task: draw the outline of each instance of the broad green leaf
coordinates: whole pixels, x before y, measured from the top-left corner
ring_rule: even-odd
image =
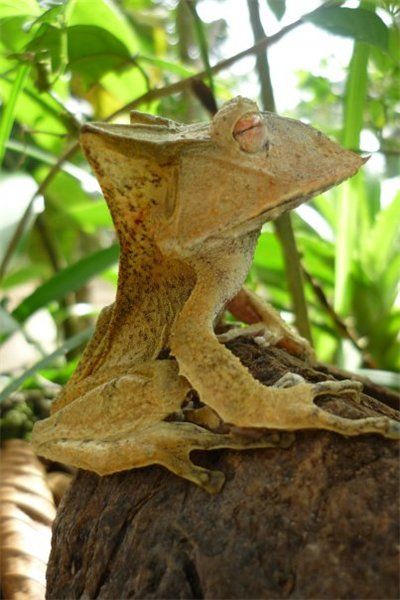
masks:
[[[132,64],[132,66],[128,66],[118,72],[111,71],[104,75],[101,80],[101,87],[105,89],[113,98],[116,103],[113,107],[105,108],[102,113],[97,112],[97,116],[105,117],[115,110],[131,101],[135,97],[139,96],[147,91],[147,82],[141,70],[136,66]],[[95,85],[87,96],[88,101],[92,101],[92,93],[97,87]]]
[[[72,350],[87,342],[93,333],[93,328],[87,328],[87,329],[73,336],[66,341],[56,350],[36,363],[30,368],[28,369],[19,377],[10,382],[0,393],[0,402],[2,402],[9,397],[11,393],[15,392],[27,379],[35,375],[39,371],[53,364],[56,359],[65,355]]]
[[[0,19],[7,17],[23,15],[36,16],[40,14],[40,8],[38,4],[35,0],[0,0]]]
[[[15,60],[14,53],[17,54],[23,52],[26,44],[32,36],[23,29],[27,21],[27,16],[15,15],[17,16],[11,16],[0,20],[0,29],[1,33],[0,40],[0,47],[4,55],[3,57],[7,61],[8,67],[13,64]]]
[[[28,283],[29,282],[43,278],[43,267],[36,263],[37,264],[32,264],[17,269],[13,271],[10,269],[11,272],[6,274],[1,283],[1,287],[3,291],[11,290],[13,287]]]
[[[94,276],[99,274],[118,260],[119,248],[116,244],[108,248],[100,250],[57,273],[54,277],[44,283],[20,303],[12,313],[13,318],[22,323],[37,310],[48,304],[49,302],[63,298],[67,293],[78,290]]]
[[[281,246],[274,234],[267,232],[263,232],[260,236],[258,240],[254,256],[253,263],[256,266],[262,267],[283,272],[284,266]]]
[[[277,20],[281,20],[284,14],[286,9],[285,0],[267,0],[267,3],[270,9],[273,13]]]
[[[127,47],[130,54],[133,55],[139,51],[139,41],[132,26],[117,6],[117,3],[110,0],[96,0],[93,2],[86,0],[71,0],[67,6],[66,17],[68,26],[85,25],[95,26],[108,32],[119,39],[122,44]],[[85,46],[86,41],[83,37],[81,41],[82,46]]]
[[[62,51],[63,47],[62,40],[64,33],[60,28],[51,25],[47,23],[43,23],[34,38],[26,47],[26,51],[36,53],[36,62],[43,61],[45,58],[50,60],[52,71],[55,72],[60,68],[62,61]]]
[[[30,24],[30,28],[38,24],[43,23],[50,23],[54,24],[62,20],[58,18],[61,17],[65,11],[67,4],[63,2],[62,4],[58,4],[54,6],[52,6],[47,10],[46,10],[39,16]]]
[[[9,138],[15,117],[17,101],[25,83],[25,81],[29,72],[29,65],[20,65],[17,70],[15,78],[11,88],[9,96],[7,99],[0,122],[0,166],[1,166],[4,156],[6,148],[6,144]]]
[[[90,232],[94,231],[99,227],[105,227],[112,228],[112,220],[106,204],[104,201],[87,201],[87,202],[74,205],[67,209],[68,214],[72,216],[79,223],[83,230]]]
[[[173,73],[181,77],[188,77],[194,74],[195,70],[185,66],[181,64],[158,58],[154,56],[140,54],[136,59],[138,63],[149,64],[160,69],[161,71]]]
[[[360,7],[352,9],[345,7],[321,7],[303,18],[334,34],[353,38],[358,41],[367,43],[376,46],[386,52],[388,49],[388,44],[389,36],[387,27],[380,17],[372,11]]]
[[[121,66],[128,65],[131,61],[131,56],[127,46],[114,35],[105,29],[91,25],[76,25],[67,28],[68,52],[68,65],[72,72],[80,74],[84,79],[88,85],[95,83],[107,72],[118,70]]]

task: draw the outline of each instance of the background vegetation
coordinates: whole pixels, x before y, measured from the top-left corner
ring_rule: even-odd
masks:
[[[398,173],[400,147],[395,114],[399,109],[399,4],[394,1],[316,3],[317,9],[266,39],[260,14],[260,2],[279,22],[292,0],[219,0],[230,10],[235,2],[245,4],[257,46],[232,57],[222,54],[228,36],[225,20],[200,19],[203,1],[109,0],[0,0],[1,51],[0,64],[0,158],[3,168],[0,184],[1,221],[0,266],[3,294],[0,307],[1,339],[4,355],[13,353],[12,365],[3,370],[1,395],[4,436],[24,436],[30,429],[32,421],[46,413],[48,400],[74,370],[82,347],[91,335],[93,320],[104,298],[110,303],[117,280],[118,251],[107,207],[78,147],[80,124],[92,120],[127,120],[129,110],[134,108],[184,121],[208,118],[222,102],[245,89],[247,75],[234,76],[229,69],[244,56],[253,55],[259,79],[259,101],[267,110],[275,107],[267,53],[268,49],[305,22],[353,40],[352,58],[340,79],[330,80],[329,58],[321,51],[321,67],[317,75],[305,69],[297,73],[301,102],[289,116],[306,120],[353,150],[370,150],[362,145],[362,139],[372,139],[381,158],[381,173],[366,169],[351,181],[312,201],[309,212],[298,212],[274,226],[266,226],[260,238],[248,284],[273,302],[304,334],[312,337],[319,358],[352,369],[367,368],[374,379],[393,385],[400,358],[397,336],[400,323],[400,312],[395,300],[400,266],[399,239],[400,193],[384,196],[384,181]],[[293,245],[293,228],[299,250]]]

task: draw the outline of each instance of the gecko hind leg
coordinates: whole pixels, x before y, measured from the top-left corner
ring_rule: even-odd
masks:
[[[193,482],[212,494],[219,493],[225,481],[225,475],[220,471],[207,469],[194,464],[190,459],[190,455],[193,450],[207,450],[227,448],[240,450],[247,449],[276,447],[285,448],[289,447],[294,440],[294,435],[286,432],[273,432],[267,431],[259,432],[231,432],[227,434],[214,433],[195,424],[187,422],[167,422],[159,424],[154,431],[154,437],[150,436],[155,449],[153,459],[155,463],[160,464],[177,475]]]
[[[253,292],[243,287],[229,303],[226,308],[238,319],[249,326],[244,328],[236,327],[229,331],[218,336],[219,342],[225,342],[230,341],[240,336],[249,336],[254,337],[256,342],[260,345],[265,346],[277,346],[281,347],[294,356],[298,356],[309,361],[314,361],[314,352],[307,340],[296,334],[290,326],[283,320],[278,312],[267,302],[259,297]]]

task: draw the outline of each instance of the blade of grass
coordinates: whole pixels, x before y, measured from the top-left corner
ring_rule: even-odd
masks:
[[[350,279],[352,264],[352,253],[356,239],[359,210],[358,208],[359,194],[357,194],[357,180],[358,176],[350,181],[343,183],[340,190],[337,225],[337,236],[335,270],[335,291],[334,308],[340,314],[345,314],[348,307],[350,295]],[[369,53],[369,46],[362,42],[355,42],[346,85],[345,101],[344,108],[343,145],[348,148],[358,148],[363,121],[363,113],[367,95],[367,86],[368,80],[367,69]]]
[[[54,360],[61,356],[65,355],[85,342],[89,340],[93,332],[93,328],[91,327],[75,335],[64,342],[59,348],[36,363],[32,367],[28,369],[19,377],[10,382],[0,393],[0,403],[10,396],[10,394],[14,392],[29,378],[35,375],[39,371],[47,367],[52,364]]]
[[[23,88],[27,76],[29,72],[29,65],[23,64],[18,68],[14,82],[11,88],[9,97],[0,122],[0,166],[2,164],[6,148],[6,143],[8,140],[11,132],[15,117],[16,107],[19,95]]]
[[[30,144],[26,144],[10,138],[6,144],[6,148],[30,157],[35,158],[48,165],[57,165],[58,157],[51,154],[37,147]],[[88,179],[93,177],[89,172],[66,160],[59,168],[64,171],[76,179],[82,182],[87,182]]]
[[[23,300],[14,310],[11,316],[20,323],[22,323],[37,310],[55,300],[59,300],[69,293],[79,289],[94,276],[99,274],[117,261],[119,253],[119,246],[116,244],[108,248],[100,250],[84,258],[72,265],[60,271],[53,277],[45,282],[30,295]]]
[[[211,90],[213,96],[215,97],[215,88],[214,83],[213,76],[209,59],[209,55],[207,39],[206,37],[204,24],[200,18],[197,12],[195,4],[192,0],[187,0],[187,5],[192,13],[194,22],[194,26],[198,40],[199,47],[201,56],[207,75],[209,86]]]

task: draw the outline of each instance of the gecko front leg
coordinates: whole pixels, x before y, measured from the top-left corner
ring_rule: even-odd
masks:
[[[171,349],[179,364],[180,371],[197,391],[202,401],[216,412],[224,422],[245,428],[268,428],[292,431],[311,428],[331,430],[344,435],[358,435],[364,433],[379,433],[387,438],[400,439],[400,424],[386,417],[373,417],[352,420],[334,415],[317,406],[313,401],[320,395],[360,394],[360,384],[350,381],[330,381],[314,384],[294,381],[293,387],[266,387],[254,379],[250,373],[230,351],[220,344],[213,330],[213,320],[224,301],[221,292],[221,272],[215,267],[217,261],[213,263],[214,274],[198,269],[198,277],[196,285],[174,326],[171,338]],[[234,256],[231,260],[232,270],[236,269]],[[224,266],[230,269],[225,257]]]

